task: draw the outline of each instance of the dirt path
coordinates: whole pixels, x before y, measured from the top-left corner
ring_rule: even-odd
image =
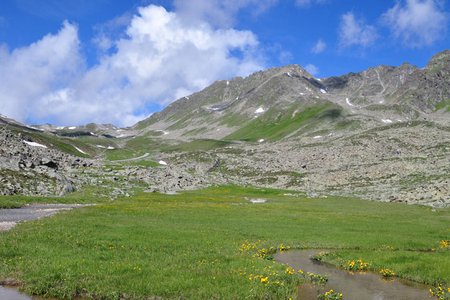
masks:
[[[147,157],[151,154],[147,153],[145,153],[144,155],[137,157],[128,159],[118,160],[110,161],[113,162],[127,162],[139,160]]]

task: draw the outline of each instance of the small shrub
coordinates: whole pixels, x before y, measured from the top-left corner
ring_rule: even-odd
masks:
[[[343,297],[342,293],[335,292],[333,289],[330,290],[324,293],[319,295],[318,298],[318,299],[323,300],[342,300],[343,298]]]

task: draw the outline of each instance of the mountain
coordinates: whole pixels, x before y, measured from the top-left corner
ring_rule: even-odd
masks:
[[[381,201],[400,202],[441,207],[450,206],[450,184],[448,159],[450,152],[450,50],[436,54],[423,69],[405,63],[398,67],[378,66],[362,72],[327,78],[316,78],[298,65],[290,65],[258,72],[244,78],[217,81],[203,90],[174,102],[163,110],[129,128],[117,128],[112,125],[96,125],[56,127],[52,125],[28,126],[2,116],[0,120],[0,194],[59,194],[92,186],[98,195],[113,197],[130,194],[138,190],[170,192],[221,184],[232,184],[282,188],[303,192],[310,196],[345,195]],[[37,187],[44,181],[44,187]]]
[[[357,128],[367,129],[388,123],[402,122],[426,118],[434,118],[434,112],[447,106],[450,99],[450,84],[448,80],[450,69],[450,51],[445,51],[433,57],[423,70],[406,63],[398,67],[380,66],[358,73],[350,73],[343,76],[317,79],[296,64],[252,74],[248,77],[216,82],[202,91],[174,102],[161,112],[157,113],[137,124],[135,128],[144,132],[158,135],[162,133],[166,138],[189,140],[203,138],[234,140],[278,140],[312,133],[311,128],[333,131],[345,129],[353,130]]]

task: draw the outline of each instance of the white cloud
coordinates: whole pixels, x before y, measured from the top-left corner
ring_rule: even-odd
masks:
[[[197,20],[206,21],[214,26],[223,27],[229,27],[233,26],[236,20],[236,16],[240,10],[250,7],[254,16],[256,16],[264,12],[271,7],[277,4],[279,0],[188,0],[190,1],[182,0],[174,0],[174,5],[178,14],[183,18],[188,20],[191,23]]]
[[[448,16],[441,5],[441,1],[429,0],[405,0],[407,1],[397,2],[396,5],[383,14],[382,19],[387,26],[389,26],[393,34],[397,39],[401,39],[406,46],[413,47],[429,46],[441,38],[445,34],[448,23]]]
[[[366,47],[370,46],[374,43],[378,36],[376,29],[372,26],[367,24],[362,20],[357,20],[353,13],[349,12],[341,16],[341,21],[339,29],[339,35],[340,43],[341,47],[359,46]]]
[[[79,43],[77,30],[76,26],[65,22],[61,30],[55,35],[47,35],[40,40],[24,48],[16,49],[10,52],[5,46],[0,50],[0,112],[11,117],[24,121],[27,117],[41,113],[46,110],[49,114],[53,106],[47,106],[42,102],[42,98],[52,91],[68,84],[71,79],[77,76],[79,72],[83,69],[83,60],[79,54]]]
[[[305,70],[309,72],[311,75],[315,76],[319,74],[319,68],[312,64],[309,64],[305,66]]]
[[[176,13],[167,11],[162,7],[151,5],[139,9],[138,14],[133,17],[127,27],[125,37],[110,42],[114,44],[116,50],[110,54],[106,53],[101,56],[98,64],[88,69],[79,66],[82,61],[76,27],[66,23],[58,34],[45,37],[33,45],[10,53],[6,50],[0,51],[0,112],[21,120],[46,120],[50,118],[60,124],[79,124],[93,121],[100,123],[112,122],[119,125],[130,125],[148,115],[147,106],[163,106],[180,97],[201,89],[216,80],[236,76],[244,76],[264,67],[258,54],[258,39],[252,32],[229,29],[215,29],[205,22],[198,21],[190,23]]]
[[[322,39],[319,39],[311,50],[311,52],[315,54],[319,54],[321,53],[326,49],[327,45]]]

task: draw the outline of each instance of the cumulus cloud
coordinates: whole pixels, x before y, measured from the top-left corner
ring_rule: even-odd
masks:
[[[442,37],[446,31],[448,23],[448,16],[440,2],[435,0],[405,0],[407,1],[397,2],[396,5],[383,14],[382,19],[387,26],[389,26],[394,36],[402,41],[406,46],[413,47],[419,47],[431,45]]]
[[[26,47],[9,51],[6,46],[0,47],[0,112],[9,116],[23,121],[30,116],[42,115],[50,112],[52,108],[52,103],[46,103],[43,99],[51,92],[65,86],[83,70],[84,61],[79,54],[79,42],[77,28],[75,25],[65,22],[59,32],[54,35],[47,35],[40,40]]]
[[[339,28],[339,34],[340,46],[345,48],[346,47],[357,46],[366,47],[370,46],[374,43],[378,36],[377,32],[374,26],[368,25],[361,19],[357,19],[353,13],[349,12],[341,16],[341,22]]]
[[[88,69],[83,67],[83,60],[79,50],[79,42],[76,26],[64,22],[63,28],[57,34],[48,36],[28,47],[10,52],[4,49],[0,51],[0,112],[22,120],[46,120],[50,118],[60,124],[78,124],[95,121],[100,123],[111,122],[120,125],[130,125],[143,118],[148,114],[146,107],[161,107],[178,98],[199,90],[216,80],[236,76],[244,76],[263,67],[263,63],[258,54],[258,41],[253,32],[215,28],[204,21],[188,22],[177,13],[168,11],[162,7],[152,5],[138,9],[128,25],[124,37],[109,42],[104,46],[109,48],[112,42],[116,51],[105,53],[101,56],[98,64]]]
[[[309,72],[311,75],[315,76],[319,74],[319,68],[316,66],[312,64],[309,64],[305,66],[305,70]]]
[[[271,7],[277,4],[279,0],[188,0],[190,1],[182,0],[175,0],[174,5],[178,14],[190,22],[194,22],[198,20],[206,21],[214,26],[221,27],[229,27],[233,26],[236,20],[236,16],[243,8],[251,7],[252,13],[255,17],[256,16],[264,12]]]
[[[311,52],[315,54],[319,54],[323,52],[326,49],[327,45],[322,39],[319,39],[316,43],[311,50]]]

